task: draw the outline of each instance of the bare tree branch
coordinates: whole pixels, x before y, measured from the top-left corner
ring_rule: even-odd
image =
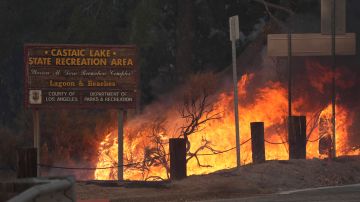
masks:
[[[279,26],[283,28],[287,28],[287,26],[280,20],[273,15],[269,8],[270,7],[275,8],[279,10],[285,11],[286,12],[291,16],[295,14],[292,10],[285,7],[281,6],[268,2],[267,2],[264,0],[254,0],[255,2],[262,3],[264,6],[267,12],[271,19],[273,19]]]
[[[295,13],[290,9],[279,5],[264,1],[265,0],[253,0],[256,2],[264,4],[267,10],[269,10],[269,7],[284,11],[290,15],[294,15]]]

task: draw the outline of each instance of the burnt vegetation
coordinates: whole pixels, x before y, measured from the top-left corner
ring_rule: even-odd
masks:
[[[181,128],[180,135],[184,138],[186,142],[187,162],[193,158],[196,159],[199,166],[211,166],[209,165],[202,165],[198,157],[198,153],[204,150],[210,150],[215,154],[217,151],[211,146],[211,142],[204,137],[202,137],[202,145],[198,148],[192,148],[189,138],[192,135],[197,135],[197,131],[198,132],[204,129],[204,126],[207,122],[221,118],[220,113],[215,108],[214,103],[211,99],[211,95],[215,92],[216,79],[214,74],[209,73],[205,74],[199,74],[191,77],[185,88],[182,106],[179,107],[179,113],[181,117],[185,123]]]

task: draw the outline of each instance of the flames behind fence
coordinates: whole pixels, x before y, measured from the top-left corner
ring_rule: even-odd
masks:
[[[239,96],[240,138],[241,146],[241,164],[251,163],[252,157],[250,137],[250,122],[265,122],[265,144],[266,160],[288,160],[287,127],[287,92],[286,85],[279,82],[269,81],[253,90],[249,90],[249,85],[257,79],[257,74],[244,74],[238,82]],[[184,123],[178,112],[178,105],[175,104],[171,107],[160,107],[161,111],[154,110],[149,114],[130,121],[126,124],[124,134],[124,164],[132,164],[124,168],[125,179],[138,180],[155,180],[168,178],[168,139],[172,137],[179,137],[181,127]],[[225,91],[214,95],[213,105],[214,109],[213,113],[218,113],[221,118],[208,121],[194,134],[189,137],[191,144],[190,152],[195,153],[197,149],[202,148],[196,157],[189,160],[187,164],[188,175],[203,174],[236,166],[236,154],[234,148],[235,144],[233,102],[233,94]],[[312,96],[305,95],[296,97],[293,104],[293,115],[307,115],[307,158],[326,158],[331,144],[331,119],[332,111],[330,100],[319,108],[310,106],[315,99],[307,100]],[[99,155],[96,168],[115,167],[108,169],[97,169],[94,174],[95,179],[104,180],[117,179],[117,129],[105,135],[104,139],[98,146]],[[349,129],[353,123],[354,112],[339,104],[336,108],[337,113],[336,120],[336,135],[337,155],[360,155],[360,150],[350,146]],[[314,78],[308,76],[309,82],[318,93],[323,93],[323,86],[329,84],[329,73],[324,73],[322,78]],[[307,65],[312,68],[324,68],[320,65],[310,61]]]

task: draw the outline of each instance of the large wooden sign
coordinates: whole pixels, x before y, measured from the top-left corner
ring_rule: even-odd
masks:
[[[137,99],[138,77],[137,50],[135,46],[89,45],[62,45],[26,44],[24,48],[25,60],[25,106],[32,108],[45,108],[58,107],[65,108],[69,107],[90,108],[135,108]]]
[[[330,56],[332,53],[332,36],[319,33],[307,33],[305,34],[292,34],[291,39],[292,46],[291,50],[292,52],[292,56]],[[269,34],[268,37],[268,56],[288,56],[288,34]],[[336,35],[336,55],[356,55],[356,33],[347,33],[343,35]]]

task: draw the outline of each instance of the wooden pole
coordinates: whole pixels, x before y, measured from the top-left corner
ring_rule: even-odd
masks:
[[[265,154],[264,135],[264,122],[253,122],[250,124],[251,128],[251,133],[252,151],[252,155],[253,163],[264,163],[265,161]]]
[[[33,144],[35,149],[36,147],[37,151],[37,156],[36,160],[37,170],[37,176],[39,177],[41,176],[40,169],[40,151],[41,153],[40,129],[39,111],[38,109],[34,109],[33,112],[33,126],[34,140]]]
[[[38,168],[37,163],[37,156],[38,150],[35,148],[22,148],[17,150],[17,178],[25,178],[36,177],[38,176],[37,172]]]
[[[127,112],[121,109],[119,110],[118,111],[118,181],[123,181],[123,170],[124,172],[123,165],[123,133],[124,121],[125,117],[124,116],[126,113]]]
[[[289,132],[289,138],[288,136],[289,142],[289,159],[305,159],[306,157],[306,117],[304,116],[291,116],[288,121],[289,121],[291,128]]]
[[[185,178],[186,178],[187,174],[186,165],[186,143],[185,139],[181,138],[172,138],[170,139],[169,140],[170,160],[170,178],[173,180],[179,180]]]

